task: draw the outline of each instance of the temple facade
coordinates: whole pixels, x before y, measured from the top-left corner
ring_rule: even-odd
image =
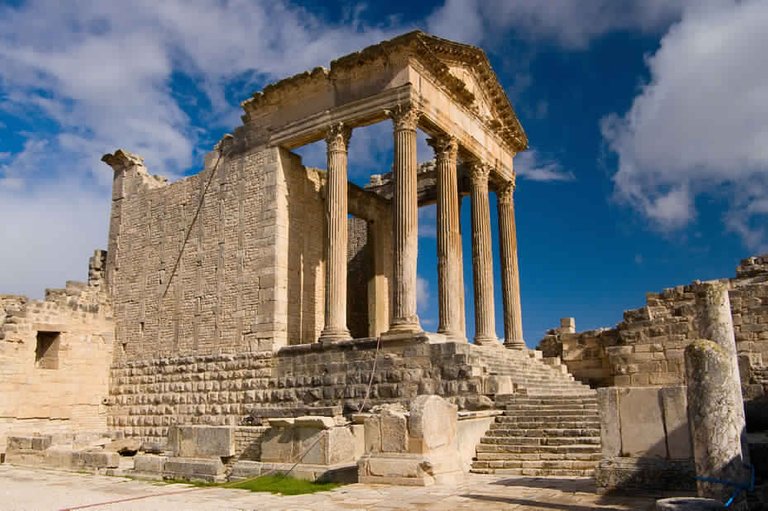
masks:
[[[122,350],[117,362],[153,357],[159,353],[198,354],[274,351],[289,345],[382,336],[386,339],[423,334],[416,303],[418,207],[437,203],[439,335],[456,342],[498,343],[494,313],[494,290],[489,193],[497,194],[505,346],[523,350],[514,211],[514,155],[528,143],[511,106],[481,50],[415,32],[333,61],[329,70],[320,68],[273,84],[243,103],[245,124],[226,137],[208,157],[203,172],[170,185],[148,174],[140,157],[121,150],[104,158],[115,172],[107,278],[116,309],[116,338]],[[347,151],[356,127],[391,121],[394,141],[394,169],[363,190],[348,182]],[[462,195],[470,195],[472,207],[472,257],[476,332],[465,332],[462,248],[458,206]],[[351,246],[349,216],[363,220],[369,261],[352,268],[358,278],[349,279]],[[324,139],[327,150],[327,170],[305,168],[292,149]],[[349,292],[366,298],[368,329],[349,329]],[[417,128],[429,134],[435,162],[430,171],[421,173],[416,154]],[[366,289],[351,287],[351,280],[365,283]]]

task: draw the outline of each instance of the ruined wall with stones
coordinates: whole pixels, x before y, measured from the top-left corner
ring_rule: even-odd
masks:
[[[0,421],[0,453],[5,451],[7,435],[60,432],[74,430],[106,431],[106,408],[102,402],[108,395],[108,379],[113,347],[113,328],[112,311],[104,291],[103,271],[105,262],[105,252],[97,250],[90,262],[89,283],[68,282],[65,289],[48,289],[44,300],[35,300],[5,295],[0,300]]]
[[[302,168],[298,156],[275,147],[222,156],[220,163],[215,152],[208,156],[203,172],[166,186],[150,176],[142,165],[131,162],[116,170],[109,246],[116,252],[111,259],[110,285],[114,300],[118,346],[114,362],[118,365],[147,358],[269,351],[285,344],[314,341],[322,326],[322,263],[323,213],[318,172]]]
[[[694,323],[694,296],[691,286],[677,286],[658,293],[647,293],[645,307],[625,312],[623,321],[613,328],[577,333],[566,333],[552,329],[540,344],[546,355],[558,352],[571,373],[578,379],[596,386],[612,386],[678,385],[684,383],[683,349],[699,335]],[[737,269],[736,277],[729,280],[730,295],[737,349],[741,355],[748,358],[754,368],[763,367],[768,347],[768,255],[744,259]],[[742,372],[749,372],[751,367],[742,365]],[[747,383],[749,375],[741,375]]]

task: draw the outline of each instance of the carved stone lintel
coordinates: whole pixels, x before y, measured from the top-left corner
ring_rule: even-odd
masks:
[[[326,132],[325,139],[328,145],[328,152],[340,151],[347,152],[352,133],[351,127],[346,126],[342,121],[329,126]]]
[[[416,107],[410,104],[401,104],[392,109],[385,112],[393,121],[395,131],[407,130],[414,131],[417,129],[419,119],[421,115],[421,111]]]

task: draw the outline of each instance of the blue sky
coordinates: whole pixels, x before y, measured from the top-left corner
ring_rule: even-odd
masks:
[[[265,2],[245,0],[143,1],[110,2],[41,0],[0,3],[0,292],[41,296],[44,288],[61,286],[66,279],[83,280],[90,251],[106,245],[111,173],[98,159],[119,146],[144,156],[151,171],[175,179],[198,171],[203,153],[239,122],[239,102],[266,84],[414,28],[484,48],[528,133],[531,149],[515,158],[518,177],[516,204],[525,337],[531,346],[563,316],[576,316],[578,329],[613,325],[625,309],[642,306],[646,292],[702,279],[731,276],[739,259],[768,250],[768,35],[768,1],[584,0],[454,0],[427,2]],[[391,128],[385,124],[354,131],[350,152],[350,177],[359,183],[391,166]],[[434,211],[421,213],[420,261],[421,314],[428,329],[434,329],[436,318]],[[324,166],[323,147],[317,144],[300,150],[307,164]],[[466,286],[471,291],[470,248],[465,234]],[[501,299],[497,296],[497,332],[502,335]],[[469,225],[469,204],[461,209],[466,233]],[[422,137],[420,160],[431,157]],[[472,326],[472,300],[468,294],[468,324]]]

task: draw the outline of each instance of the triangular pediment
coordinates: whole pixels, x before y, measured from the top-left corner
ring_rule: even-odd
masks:
[[[438,76],[443,78],[454,91],[456,97],[461,100],[481,118],[503,134],[501,135],[510,141],[510,145],[518,152],[527,148],[527,138],[511,104],[493,69],[484,51],[476,47],[443,39],[421,32],[414,32],[401,37],[410,37],[416,39],[421,50],[413,54],[422,61],[431,60],[431,68]]]

